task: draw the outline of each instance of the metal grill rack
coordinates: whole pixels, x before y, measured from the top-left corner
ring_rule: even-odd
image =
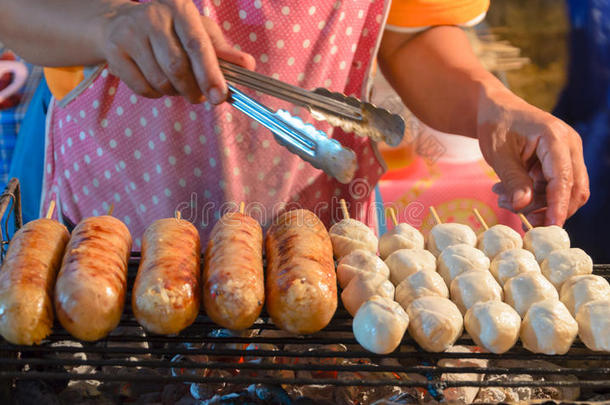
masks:
[[[287,335],[277,330],[265,312],[249,331],[237,336],[221,329],[202,313],[192,325],[177,336],[162,336],[145,334],[132,315],[129,292],[119,328],[103,340],[93,343],[75,341],[60,325],[55,325],[52,335],[39,346],[15,346],[0,339],[0,380],[11,384],[16,380],[85,380],[171,383],[181,382],[204,383],[228,383],[243,387],[250,384],[283,385],[379,386],[422,387],[439,400],[442,396],[442,390],[448,387],[468,386],[489,387],[578,387],[590,397],[596,394],[610,393],[610,354],[590,351],[578,340],[564,356],[537,355],[526,351],[520,343],[503,355],[479,352],[428,353],[418,348],[415,342],[406,334],[399,350],[388,355],[377,355],[366,351],[357,344],[351,329],[351,316],[340,307],[330,324],[322,331],[314,335],[300,337]],[[465,380],[448,380],[440,377],[445,373],[479,375],[532,375],[534,380],[496,380],[472,378]],[[440,359],[485,359],[490,361],[487,367],[442,367],[437,364]],[[128,286],[132,287],[140,257],[133,253],[129,266]],[[610,265],[596,265],[593,272],[610,279]],[[535,360],[545,360],[559,366],[555,368],[541,367]],[[465,334],[456,344],[474,346],[470,338]],[[136,369],[140,372],[116,372],[121,368]],[[511,365],[496,364],[500,360],[514,360]],[[77,370],[78,366],[90,366],[87,371]],[[540,380],[536,376],[551,377]],[[423,378],[411,378],[416,374]]]

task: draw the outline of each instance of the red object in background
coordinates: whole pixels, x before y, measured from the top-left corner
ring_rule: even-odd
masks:
[[[0,110],[14,107],[18,105],[21,98],[20,94],[13,94],[6,99],[0,102]],[[4,73],[0,78],[0,90],[4,89],[11,83],[14,78],[14,73]],[[0,60],[8,60],[12,61],[17,60],[15,56],[12,52],[8,51],[0,55]]]

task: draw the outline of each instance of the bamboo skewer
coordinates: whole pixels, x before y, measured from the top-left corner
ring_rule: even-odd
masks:
[[[473,210],[475,216],[485,230],[485,231],[489,229],[488,225],[487,224],[476,207]]]
[[[55,200],[51,200],[45,217],[47,219],[51,219],[54,212],[55,207],[56,203]]]
[[[112,203],[108,209],[107,214],[108,216],[112,216],[114,209],[114,204]]]
[[[388,210],[389,215],[394,226],[395,228],[398,224],[398,221],[396,215],[395,209],[393,207],[389,207]]]
[[[175,218],[179,220],[181,219],[181,212],[180,210],[176,210],[175,213]]]
[[[350,219],[350,216],[347,208],[346,203],[344,199],[341,199],[340,202],[341,207],[343,215],[345,219]]]
[[[518,214],[518,215],[522,222],[527,228],[529,230],[533,229],[533,227],[532,225],[525,216],[521,213]]]
[[[239,207],[239,213],[243,215],[245,211],[245,204],[242,200],[242,202],[240,202]]]
[[[442,224],[442,222],[434,206],[430,206],[429,208],[432,215],[436,224],[437,225]]]

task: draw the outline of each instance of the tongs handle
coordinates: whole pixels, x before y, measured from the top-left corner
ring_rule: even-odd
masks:
[[[306,107],[316,120],[325,120],[331,125],[361,136],[366,136],[376,141],[383,141],[392,146],[397,146],[404,137],[405,125],[403,118],[384,109],[367,102],[322,88],[310,91],[301,88],[241,67],[219,59],[220,67],[227,81],[236,84],[242,85],[300,106]]]
[[[345,148],[337,141],[329,138],[322,132],[309,125],[305,124],[299,119],[282,110],[274,112],[229,84],[229,95],[228,102],[240,111],[269,129],[276,137],[279,143],[317,168],[322,170],[342,183],[347,184],[353,179],[357,166],[355,154],[352,150]]]

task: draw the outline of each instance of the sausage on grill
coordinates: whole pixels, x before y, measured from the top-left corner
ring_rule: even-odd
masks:
[[[53,323],[53,288],[65,248],[70,236],[65,226],[54,220],[48,219],[38,219],[28,223],[15,233],[9,246],[0,275],[0,334],[10,343],[26,345],[39,344],[44,338],[50,334]]]
[[[261,312],[265,298],[262,250],[263,239],[262,230],[258,222],[251,217],[238,212],[233,212],[224,215],[213,228],[206,250],[203,277],[203,297],[204,305],[207,315],[217,324],[227,329],[236,330],[246,329],[253,324]]]
[[[309,334],[319,331],[329,323],[337,307],[337,284],[333,258],[333,251],[330,238],[323,224],[315,214],[306,210],[292,210],[279,216],[270,228],[266,236],[267,268],[266,293],[267,297],[267,309],[275,324],[282,329],[295,334]]]
[[[87,217],[76,226],[68,243],[55,288],[55,309],[61,325],[74,337],[86,341],[93,341],[103,338],[118,325],[124,306],[126,286],[127,266],[132,241],[128,228],[119,220],[111,216]]]
[[[200,240],[198,231],[189,221],[176,218],[159,219],[148,227],[142,238],[142,256],[132,293],[132,309],[137,320],[146,330],[160,334],[175,334],[192,324],[198,315],[200,303]]]

